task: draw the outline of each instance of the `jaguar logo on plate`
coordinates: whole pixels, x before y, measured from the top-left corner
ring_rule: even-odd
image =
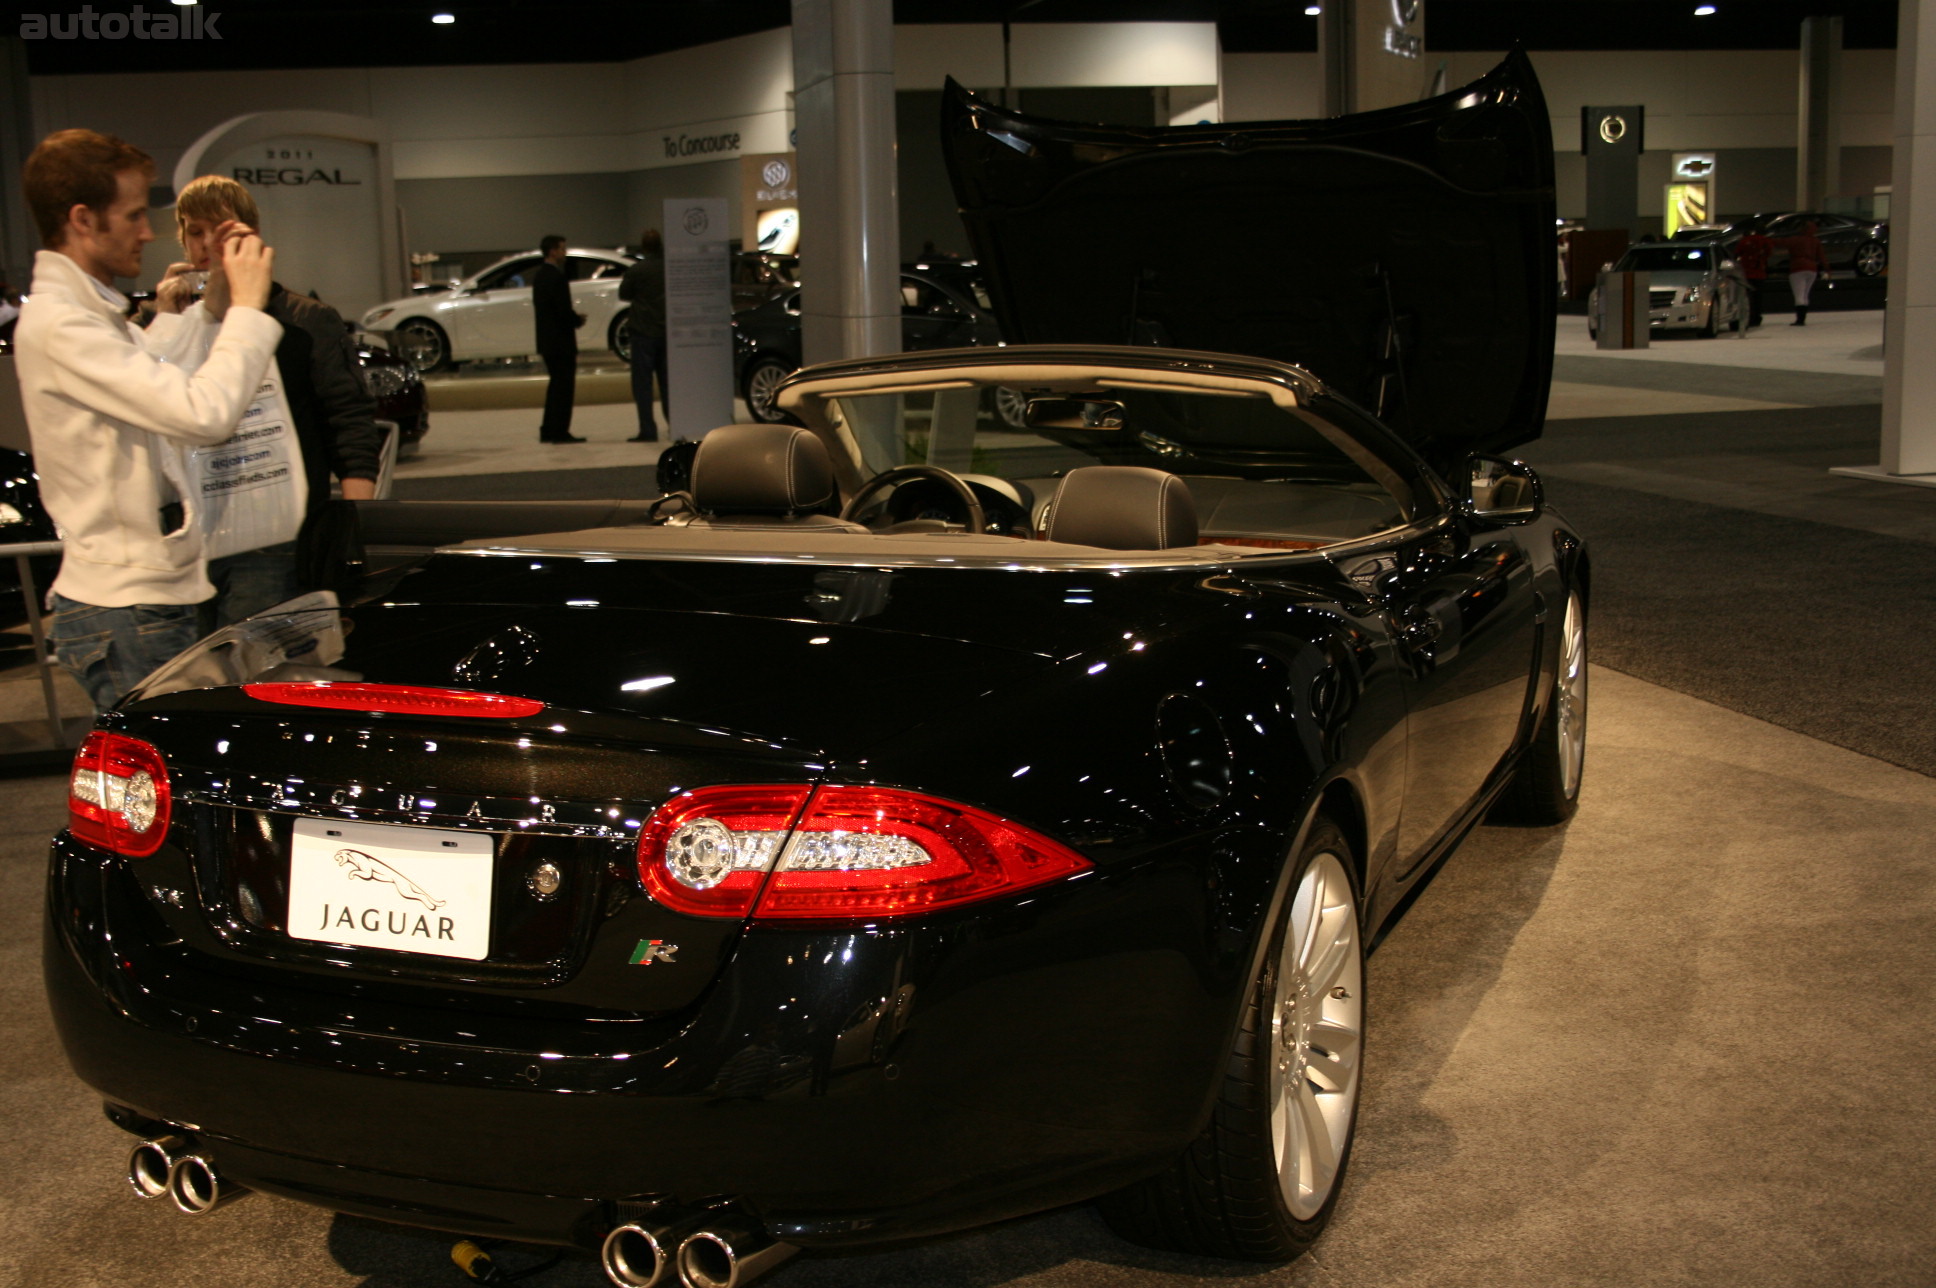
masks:
[[[287,933],[297,939],[475,960],[488,955],[494,839],[489,833],[304,818],[292,825]]]

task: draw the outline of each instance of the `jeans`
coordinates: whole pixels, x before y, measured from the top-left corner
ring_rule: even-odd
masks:
[[[657,438],[657,430],[652,410],[654,376],[656,371],[659,387],[659,395],[669,436],[670,425],[669,392],[667,373],[667,343],[664,337],[642,339],[635,335],[632,339],[631,362],[631,388],[639,416],[639,436],[643,438]]]
[[[211,630],[237,622],[297,596],[301,591],[297,576],[297,546],[294,541],[209,561],[206,574],[216,589],[216,597],[202,607],[213,609],[213,620],[204,624]]]
[[[138,605],[115,608],[91,606],[54,594],[49,630],[59,664],[85,688],[97,712],[105,712],[157,668],[201,639],[200,621],[201,605]]]

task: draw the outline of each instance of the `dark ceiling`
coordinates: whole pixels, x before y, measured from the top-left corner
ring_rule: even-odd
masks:
[[[184,70],[623,61],[787,25],[789,0],[636,0],[632,3],[555,3],[550,0],[449,0],[445,4],[351,0],[325,6],[311,0],[203,0],[205,14],[218,14],[219,39],[169,41],[37,39],[24,42],[32,74]],[[1893,48],[1897,0],[1712,0],[1718,13],[1697,18],[1694,0],[1425,0],[1428,51],[1499,50],[1520,42],[1530,49],[1707,49],[1796,48],[1801,19],[1811,14],[1842,14],[1846,48]],[[1316,49],[1317,20],[1303,13],[1308,0],[894,0],[895,19],[902,23],[1142,21],[1217,21],[1224,50],[1232,52],[1307,51]],[[132,0],[96,0],[94,13],[132,11]],[[57,14],[75,14],[80,6],[63,0],[40,6]],[[441,10],[457,15],[452,25],[432,25],[430,15]],[[155,0],[146,0],[148,12],[186,12]]]

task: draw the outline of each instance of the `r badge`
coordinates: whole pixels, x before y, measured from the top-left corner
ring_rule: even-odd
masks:
[[[675,965],[675,956],[679,949],[678,944],[671,944],[661,940],[640,940],[628,964],[637,965],[652,965],[656,960]]]

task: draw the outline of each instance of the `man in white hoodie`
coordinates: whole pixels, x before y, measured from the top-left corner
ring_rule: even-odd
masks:
[[[188,448],[221,442],[232,434],[272,361],[282,328],[262,311],[270,292],[273,253],[248,229],[236,224],[223,235],[221,257],[232,302],[208,359],[191,376],[154,355],[165,336],[145,335],[126,320],[127,301],[114,287],[115,278],[139,276],[144,245],[155,238],[148,219],[148,189],[156,172],[149,156],[114,136],[69,129],[43,139],[23,169],[23,191],[44,240],[15,334],[17,368],[43,502],[65,542],[50,631],[59,660],[103,712],[197,636],[198,605],[212,596],[199,535],[181,503],[182,462]]]

